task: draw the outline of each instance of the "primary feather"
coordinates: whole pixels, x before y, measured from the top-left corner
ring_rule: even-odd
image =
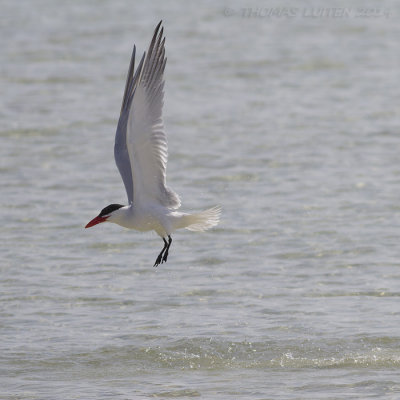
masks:
[[[135,49],[134,48],[128,73],[115,144],[115,158],[127,191],[128,201],[139,205],[153,203],[162,205],[171,209],[176,209],[180,207],[180,197],[166,185],[166,171],[168,155],[167,142],[162,115],[164,92],[164,71],[166,63],[165,52],[165,39],[163,35],[163,29],[160,30],[161,21],[156,28],[147,53],[144,54],[135,73],[134,69]]]

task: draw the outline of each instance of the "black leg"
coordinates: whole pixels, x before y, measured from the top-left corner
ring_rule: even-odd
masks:
[[[160,263],[162,263],[163,258],[163,254],[166,249],[167,249],[168,245],[168,244],[165,238],[163,238],[164,244],[164,246],[157,258],[153,267],[157,267]]]
[[[169,238],[168,244],[165,251],[163,256],[162,263],[166,262],[167,261],[169,249],[171,245],[172,241],[172,239],[170,235],[168,235],[168,240]]]

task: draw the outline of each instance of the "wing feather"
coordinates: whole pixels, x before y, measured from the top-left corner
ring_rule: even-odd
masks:
[[[165,38],[163,38],[163,29],[160,22],[156,28],[146,56],[143,63],[139,65],[131,84],[131,93],[127,105],[130,109],[126,127],[126,145],[129,155],[132,179],[134,188],[133,202],[142,204],[157,203],[172,209],[180,208],[180,200],[177,194],[166,186],[166,170],[168,155],[167,142],[162,115],[162,111],[164,95],[164,72],[166,63],[165,52]]]
[[[114,154],[115,161],[123,181],[126,190],[129,203],[133,203],[133,196],[134,192],[132,170],[129,152],[127,146],[127,127],[130,107],[132,100],[135,88],[137,84],[144,61],[145,57],[145,53],[144,52],[135,74],[134,70],[136,47],[134,46],[132,54],[125,87],[120,116],[115,137]]]

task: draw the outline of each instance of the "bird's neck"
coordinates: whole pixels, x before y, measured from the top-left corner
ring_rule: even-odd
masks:
[[[132,218],[133,212],[133,205],[126,205],[128,206],[124,206],[113,212],[107,220],[107,222],[112,222],[124,227],[128,227],[130,225],[129,222]]]

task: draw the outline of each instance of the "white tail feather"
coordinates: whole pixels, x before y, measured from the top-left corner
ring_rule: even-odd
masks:
[[[215,226],[219,223],[221,211],[221,206],[216,206],[199,213],[192,214],[188,214],[183,216],[183,220],[185,228],[191,231],[204,231],[209,229]]]

